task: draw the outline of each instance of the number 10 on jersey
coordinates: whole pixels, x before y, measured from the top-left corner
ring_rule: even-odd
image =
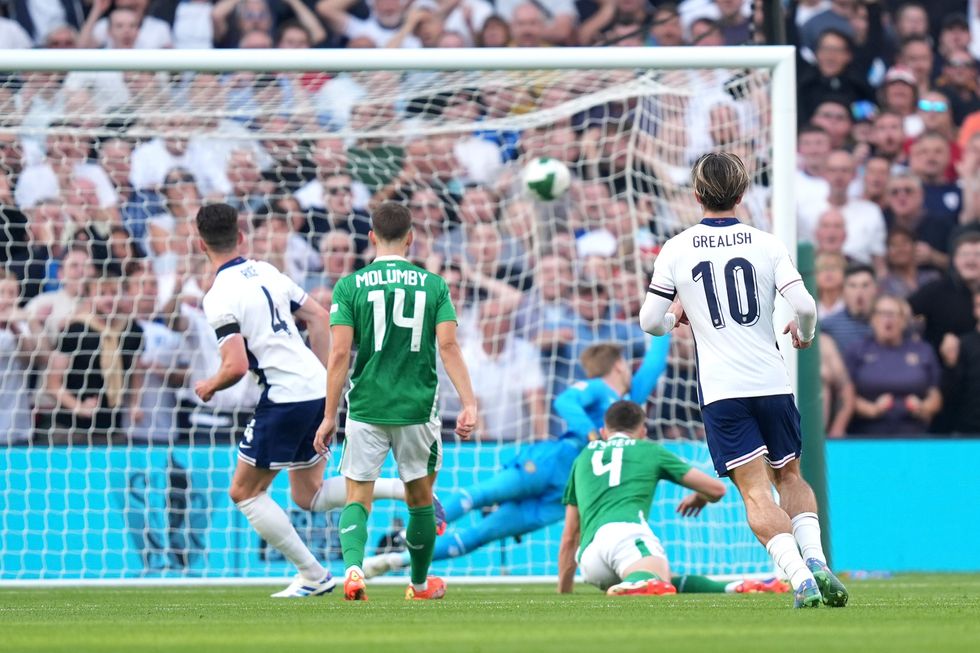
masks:
[[[401,288],[395,288],[393,294],[392,319],[394,326],[411,329],[410,352],[419,352],[421,348],[422,333],[426,300],[426,291],[415,291],[415,299],[412,316],[404,315],[404,306],[407,292]],[[374,346],[374,351],[381,351],[387,327],[387,308],[385,298],[385,291],[379,289],[368,292],[367,300],[373,304]]]

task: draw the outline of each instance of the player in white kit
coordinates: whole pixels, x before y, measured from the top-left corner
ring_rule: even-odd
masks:
[[[837,607],[847,604],[847,591],[827,566],[821,544],[816,502],[813,492],[800,473],[799,461],[802,445],[799,414],[794,401],[791,383],[775,338],[773,316],[777,290],[791,305],[798,318],[784,327],[797,350],[809,347],[815,335],[816,307],[784,245],[772,235],[739,222],[733,214],[750,182],[741,160],[729,152],[702,155],[692,170],[692,187],[705,219],[667,241],[656,259],[652,280],[640,316],[641,328],[654,335],[662,335],[687,318],[694,334],[699,394],[708,445],[718,475],[729,475],[744,499],[749,526],[796,589],[795,607],[815,607],[821,603]],[[779,506],[772,498],[770,472],[780,496]]]

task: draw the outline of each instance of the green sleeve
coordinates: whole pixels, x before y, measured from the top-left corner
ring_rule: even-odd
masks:
[[[332,304],[330,311],[330,325],[334,326],[341,325],[354,327],[353,307],[349,290],[349,284],[346,279],[341,279],[336,285],[333,290]]]
[[[576,464],[574,462],[564,492],[562,502],[565,505],[572,505],[577,506],[577,499],[575,489],[575,482],[574,484]]]
[[[439,296],[436,312],[436,324],[447,322],[457,322],[457,317],[456,312],[449,294],[448,287],[444,281],[440,279],[441,283],[440,285]]]
[[[651,443],[659,449],[659,457],[660,477],[679,484],[684,475],[692,468],[692,465],[683,460],[660,445]]]

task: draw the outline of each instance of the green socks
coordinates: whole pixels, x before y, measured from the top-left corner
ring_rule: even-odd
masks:
[[[341,512],[339,527],[339,535],[345,569],[354,566],[361,568],[363,564],[367,535],[367,523],[368,513],[364,505],[355,502],[347,504]]]
[[[729,582],[715,581],[705,576],[695,575],[686,575],[684,576],[675,576],[671,578],[671,582],[677,589],[678,593],[725,593]]]
[[[426,582],[428,571],[432,561],[436,536],[436,526],[434,509],[432,505],[421,507],[409,508],[409,518],[406,530],[406,544],[408,548],[411,562],[411,582],[416,585],[421,585]],[[346,547],[345,546],[344,551],[346,564]]]
[[[635,571],[627,575],[623,582],[637,582],[651,580],[660,580],[659,575],[646,571]]]

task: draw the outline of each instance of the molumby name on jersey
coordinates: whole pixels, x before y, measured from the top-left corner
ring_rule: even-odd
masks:
[[[751,244],[751,232],[736,232],[727,234],[713,235],[707,235],[695,236],[693,239],[693,248],[722,247],[747,244]]]
[[[392,284],[401,284],[411,286],[422,286],[429,275],[415,270],[387,269],[380,270],[374,269],[355,275],[357,289],[363,286],[374,286]]]

